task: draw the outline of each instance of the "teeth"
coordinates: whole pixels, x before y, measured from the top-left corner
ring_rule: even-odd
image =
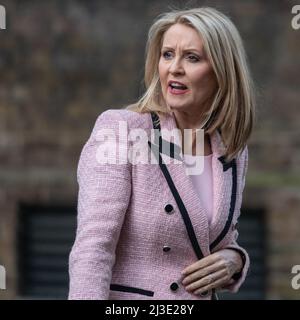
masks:
[[[171,83],[171,87],[176,88],[182,89],[186,89],[186,86],[174,83]]]

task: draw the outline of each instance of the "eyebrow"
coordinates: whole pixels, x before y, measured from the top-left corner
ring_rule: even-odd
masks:
[[[204,53],[202,52],[198,49],[194,48],[187,48],[189,49],[184,49],[183,52],[188,52],[195,51],[199,53],[200,54]],[[160,49],[169,49],[173,50],[175,49],[169,46],[164,46]]]

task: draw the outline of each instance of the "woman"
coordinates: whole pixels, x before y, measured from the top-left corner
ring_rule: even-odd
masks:
[[[188,10],[170,12],[160,16],[149,30],[145,73],[146,93],[136,104],[121,110],[108,110],[100,115],[89,139],[83,149],[78,166],[79,197],[78,202],[78,228],[75,242],[70,255],[70,299],[185,299],[189,300],[214,299],[216,290],[223,288],[236,292],[244,281],[249,265],[248,253],[236,243],[238,233],[236,226],[240,211],[247,167],[248,156],[246,144],[252,130],[254,107],[254,96],[242,42],[238,32],[230,20],[213,8],[197,8]],[[125,124],[127,135],[138,129],[146,133],[146,147],[140,149],[145,156],[154,155],[157,161],[153,164],[122,160],[133,159],[132,139],[121,136],[120,123]],[[103,141],[116,148],[108,157],[117,155],[120,161],[103,161]],[[191,174],[188,164],[197,159],[204,164],[204,171],[200,165]],[[117,139],[103,139],[103,131]],[[204,140],[199,142],[198,132],[204,132]],[[179,130],[172,141],[169,132]],[[187,135],[185,129],[191,129],[192,134]],[[202,141],[203,148],[198,148]],[[154,139],[152,134],[156,128]]]

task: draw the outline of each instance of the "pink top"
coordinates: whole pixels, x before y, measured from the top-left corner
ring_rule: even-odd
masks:
[[[213,190],[212,167],[212,154],[205,156],[196,156],[185,154],[184,157],[184,162],[186,165],[196,163],[196,159],[199,158],[203,163],[204,167],[199,170],[200,171],[199,175],[194,173],[189,175],[191,178],[194,188],[200,200],[201,205],[204,207],[209,223],[211,223],[213,215]]]

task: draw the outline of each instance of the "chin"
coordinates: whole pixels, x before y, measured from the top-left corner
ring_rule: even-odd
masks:
[[[189,107],[186,105],[181,104],[169,103],[167,100],[168,107],[169,105],[170,110],[185,110]]]

